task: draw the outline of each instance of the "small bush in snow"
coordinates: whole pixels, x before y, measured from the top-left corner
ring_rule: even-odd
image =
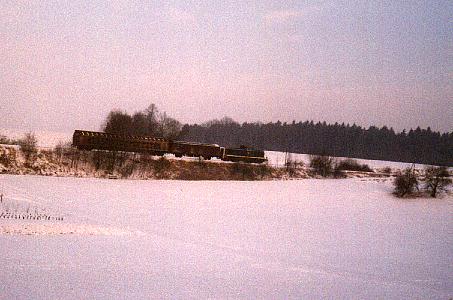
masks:
[[[65,153],[66,152],[71,148],[71,144],[72,143],[68,142],[59,141],[57,145],[56,145],[54,149],[54,153],[59,161],[61,161],[62,158]]]
[[[19,145],[21,150],[25,157],[26,161],[28,161],[34,158],[37,152],[37,139],[33,133],[26,133],[24,137],[25,138],[20,139],[19,141]]]
[[[18,142],[15,140],[11,139],[4,135],[0,134],[0,144],[13,145],[17,144]]]
[[[447,167],[436,167],[430,166],[425,169],[425,190],[429,193],[431,197],[436,197],[439,191],[445,189],[448,185],[452,183]]]
[[[334,169],[333,173],[333,177],[336,178],[346,178],[347,176],[345,172],[341,169],[336,166]]]
[[[387,167],[389,166],[385,167],[381,170],[382,173],[387,174],[391,174],[392,172],[392,171],[391,167]]]
[[[354,159],[346,159],[341,161],[337,164],[336,169],[341,170],[357,171],[368,172],[373,172],[373,170],[366,164],[362,164],[358,163],[358,161]]]
[[[331,176],[334,170],[334,164],[335,162],[333,158],[329,156],[317,155],[312,155],[314,156],[310,156],[310,166],[316,174],[325,177]]]
[[[404,197],[404,196],[413,194],[418,187],[418,180],[416,175],[413,169],[409,168],[407,168],[403,173],[396,176],[393,183],[395,188],[394,189],[394,194],[398,197]]]
[[[127,163],[124,163],[118,167],[118,171],[120,174],[122,178],[127,178],[132,175],[132,174],[136,168],[136,164],[132,161],[131,161]]]
[[[6,167],[8,167],[13,164],[16,160],[16,153],[15,149],[12,148],[8,150],[2,149],[0,149],[0,164],[1,164]]]
[[[10,165],[10,161],[6,153],[2,152],[1,154],[0,152],[0,164],[1,164],[7,167]]]
[[[301,161],[298,161],[292,158],[292,157],[289,153],[285,160],[285,168],[289,176],[292,177],[296,175],[298,170],[302,168],[304,165],[305,164]]]
[[[272,167],[265,163],[264,163],[257,166],[256,171],[257,175],[263,178],[272,174]]]
[[[153,165],[155,172],[159,174],[163,173],[170,168],[171,164],[170,161],[163,156],[156,160],[154,161],[154,165]]]
[[[233,174],[236,174],[241,175],[243,181],[244,180],[255,180],[257,176],[256,175],[253,169],[253,166],[249,164],[240,162],[235,162],[237,163],[234,163],[232,168],[231,170]]]
[[[207,167],[207,163],[203,157],[201,155],[199,158],[198,156],[197,162],[197,166],[201,168],[205,168]]]

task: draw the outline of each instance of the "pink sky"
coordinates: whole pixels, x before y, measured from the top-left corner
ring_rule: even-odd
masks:
[[[228,115],[237,121],[302,121],[309,120],[395,127],[399,129],[421,126],[443,131],[453,131],[453,43],[452,6],[446,1],[438,1],[436,5],[415,0],[408,4],[367,1],[324,1],[300,2],[258,1],[245,4],[225,4],[222,0],[205,3],[175,2],[171,4],[150,4],[144,1],[97,2],[90,5],[84,1],[35,2],[1,1],[0,6],[0,113],[3,117],[2,128],[10,128],[70,131],[76,128],[99,129],[108,112],[116,108],[132,112],[145,109],[151,102],[182,122],[199,123]]]

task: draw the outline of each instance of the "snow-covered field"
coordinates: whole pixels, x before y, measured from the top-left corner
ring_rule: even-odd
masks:
[[[0,299],[110,299],[114,298],[129,299],[181,298],[248,299],[264,298],[271,299],[448,299],[453,297],[453,197],[445,196],[441,199],[420,199],[402,200],[391,197],[391,183],[380,179],[306,180],[259,182],[209,182],[116,180],[0,175],[0,187],[4,194],[1,211],[8,211],[9,215],[0,219]],[[11,218],[12,214],[22,219]]]
[[[411,163],[398,162],[384,161],[376,160],[356,159],[358,163],[362,164],[366,164],[375,170],[380,169],[387,167],[400,170],[413,166]],[[283,152],[273,151],[265,151],[265,154],[268,159],[269,164],[273,166],[280,167],[284,166],[285,162],[285,155],[289,155]],[[298,162],[302,162],[306,165],[309,165],[310,161],[310,155],[306,154],[290,153],[289,156],[292,161]],[[423,169],[425,165],[417,164],[414,166],[417,168]],[[347,158],[341,157],[337,157],[338,160],[346,159]]]

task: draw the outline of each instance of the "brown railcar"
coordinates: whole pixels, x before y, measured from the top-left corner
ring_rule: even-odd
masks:
[[[170,142],[162,138],[139,136],[132,136],[89,131],[75,130],[73,137],[73,145],[79,149],[86,150],[94,150],[92,149],[100,150],[119,151],[134,152],[147,153],[155,155],[162,155],[170,151]]]
[[[73,145],[79,149],[84,150],[99,150],[118,151],[148,153],[154,155],[162,155],[166,153],[174,154],[177,157],[187,156],[198,157],[202,157],[205,159],[210,159],[216,157],[226,161],[253,163],[261,163],[267,160],[264,155],[264,151],[250,148],[243,146],[234,149],[221,147],[215,144],[208,144],[178,141],[173,141],[158,137],[138,136],[125,135],[79,130],[75,130],[73,137]]]
[[[218,145],[214,144],[208,144],[196,143],[180,141],[171,142],[171,152],[177,157],[187,156],[198,157],[202,157],[205,159],[211,159],[212,157],[223,158],[224,148]]]
[[[265,157],[265,155],[263,150],[259,150],[244,146],[240,146],[239,148],[226,148],[225,151],[224,155],[223,160],[236,162],[257,163],[262,163],[268,160]]]

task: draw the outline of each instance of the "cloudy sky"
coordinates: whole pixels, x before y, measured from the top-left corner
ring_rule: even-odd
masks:
[[[117,1],[15,1],[1,0],[0,5],[0,128],[8,128],[70,131],[76,128],[98,130],[109,111],[116,108],[133,113],[154,103],[163,111],[183,122],[198,123],[228,115],[238,121],[318,121],[354,123],[364,126],[391,126],[398,130],[420,126],[442,131],[453,131],[453,4],[451,0],[371,1],[340,0],[312,1],[224,1]]]

